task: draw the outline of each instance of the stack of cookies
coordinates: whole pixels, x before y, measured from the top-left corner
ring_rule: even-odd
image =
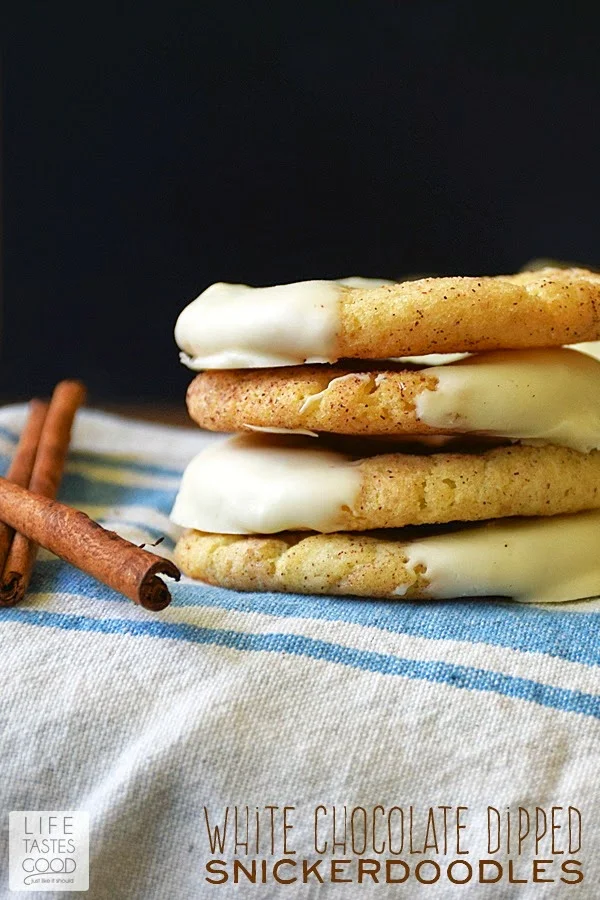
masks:
[[[267,590],[417,599],[494,595],[541,602],[582,598],[600,594],[600,360],[563,345],[600,339],[600,276],[585,269],[547,269],[499,277],[446,277],[396,283],[352,278],[341,282],[311,281],[259,289],[227,284],[213,284],[181,313],[175,330],[183,361],[199,373],[190,386],[187,399],[190,415],[202,428],[236,434],[210,446],[187,466],[172,514],[173,521],[187,529],[176,546],[176,562],[190,577],[240,590]]]

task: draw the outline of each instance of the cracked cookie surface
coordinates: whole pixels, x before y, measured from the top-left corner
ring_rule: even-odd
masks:
[[[188,387],[187,402],[190,415],[200,426],[213,431],[230,432],[272,427],[295,430],[323,431],[344,434],[385,435],[390,434],[432,434],[443,433],[418,421],[415,411],[415,398],[422,390],[435,390],[436,379],[422,370],[390,366],[372,367],[315,365],[251,370],[206,371],[197,376]]]
[[[269,537],[208,534],[189,530],[179,540],[175,553],[176,562],[187,576],[237,590],[275,590],[299,593],[346,594],[376,598],[421,599],[428,597],[428,582],[421,571],[410,568],[404,543],[389,537],[359,534],[313,534],[285,532]]]

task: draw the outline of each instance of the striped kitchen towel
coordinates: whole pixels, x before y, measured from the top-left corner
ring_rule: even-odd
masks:
[[[9,812],[79,810],[90,813],[90,898],[156,900],[236,895],[243,897],[598,897],[600,841],[600,603],[593,601],[544,607],[492,601],[425,603],[233,592],[184,580],[173,588],[174,603],[162,613],[150,613],[42,551],[26,603],[0,612],[0,793],[3,823],[0,851],[0,896],[9,897]],[[159,552],[171,555],[178,532],[168,517],[184,464],[214,436],[197,431],[150,425],[86,410],[79,415],[60,497],[138,544],[164,537]],[[0,410],[0,452],[6,469],[26,413],[23,406]]]

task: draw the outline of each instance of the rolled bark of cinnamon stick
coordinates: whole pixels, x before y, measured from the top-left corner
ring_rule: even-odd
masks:
[[[29,483],[29,489],[46,497],[56,497],[65,466],[75,414],[85,399],[85,388],[80,381],[61,381],[54,389],[41,432]],[[0,605],[12,606],[22,600],[28,587],[37,554],[37,545],[18,529],[13,538],[3,570],[2,583],[0,587]]]
[[[42,430],[48,409],[48,404],[38,399],[34,399],[30,402],[28,416],[6,476],[7,480],[25,488],[29,486]],[[4,522],[0,522],[0,572],[3,572],[15,531]]]
[[[73,422],[76,412],[85,399],[86,393],[84,385],[77,381],[67,380],[59,383],[54,390],[39,437],[35,459],[28,484],[22,485],[37,493],[53,499],[56,495],[62,478],[69,446]],[[37,544],[18,530],[14,535],[3,569],[2,582],[0,586],[0,605],[14,605],[22,600],[28,587],[37,554]]]
[[[27,490],[0,478],[0,518],[21,534],[149,610],[157,611],[165,608],[172,601],[167,585],[158,577],[159,573],[180,580],[180,571],[171,561],[136,546],[91,520],[86,514],[59,502]]]

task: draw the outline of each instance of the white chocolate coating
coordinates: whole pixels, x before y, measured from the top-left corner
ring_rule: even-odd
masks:
[[[574,349],[578,350],[597,359],[600,359],[600,341],[592,341],[590,342],[585,342],[577,344],[569,345]]]
[[[398,283],[387,279],[358,276],[349,276],[335,280],[338,284],[350,287],[372,289],[386,285],[390,285]]]
[[[316,438],[318,437],[317,432],[305,429],[291,429],[282,427],[270,426],[260,426],[244,423],[244,428],[256,433],[274,434],[283,435],[301,435]]]
[[[358,469],[349,456],[327,449],[319,449],[312,438],[289,438],[285,439],[257,434],[243,434],[221,441],[196,456],[186,468],[171,516],[175,524],[202,531],[232,534],[268,534],[291,529],[304,528],[324,532],[336,531],[343,505],[352,507],[359,491],[361,480]]]
[[[411,363],[433,367],[452,363],[465,358],[471,354],[466,353],[449,353],[445,354],[429,354],[418,356],[411,356],[396,358],[394,361]]]
[[[339,319],[338,310],[339,287],[336,282],[308,281],[263,288],[221,283],[211,285],[181,312],[175,327],[175,339],[181,350],[181,361],[193,370],[243,368],[296,365],[301,363],[332,362],[336,359],[336,337]]]
[[[557,602],[600,596],[600,510],[565,516],[542,518],[497,520],[493,522],[411,542],[406,545],[409,567],[423,566],[429,583],[428,593],[437,599],[477,596],[498,596],[511,597],[522,602]]]
[[[308,281],[262,288],[253,288],[246,285],[219,283],[213,284],[183,310],[176,323],[175,338],[181,350],[181,361],[193,370],[265,367],[336,361],[335,340],[338,323],[337,309],[338,285],[370,289],[395,283],[387,279],[352,276],[332,281]]]
[[[436,390],[424,390],[416,399],[416,410],[418,418],[426,424],[441,429],[453,429],[527,441],[538,441],[565,446],[584,452],[600,448],[600,361],[571,349],[558,348],[544,350],[504,351],[476,354],[456,363],[425,369],[426,374],[437,377]]]

